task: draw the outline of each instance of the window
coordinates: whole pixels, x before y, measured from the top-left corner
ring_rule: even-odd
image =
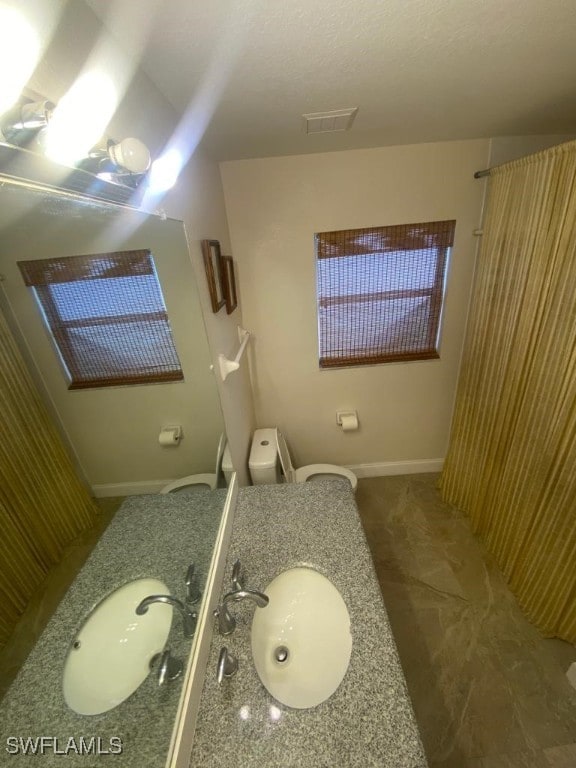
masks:
[[[169,321],[151,253],[147,250],[140,250],[18,262],[26,284],[32,288],[70,380],[69,389],[86,388],[183,380],[181,366],[173,341]]]
[[[317,288],[320,368],[325,368],[438,358],[438,341],[448,252],[453,243],[455,220],[317,233],[315,237],[317,264]]]

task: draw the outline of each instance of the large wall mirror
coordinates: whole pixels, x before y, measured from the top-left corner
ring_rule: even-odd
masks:
[[[157,686],[155,670],[137,692],[109,712],[92,717],[73,712],[62,699],[61,671],[73,634],[103,597],[112,591],[111,571],[135,562],[132,577],[166,578],[169,592],[186,604],[186,572],[191,560],[196,560],[196,587],[205,585],[227,495],[226,483],[222,472],[212,488],[203,487],[180,494],[159,494],[162,486],[183,476],[215,477],[218,448],[222,454],[223,419],[192,265],[182,222],[0,178],[0,306],[31,370],[38,388],[72,453],[80,475],[97,498],[127,497],[117,513],[125,522],[114,517],[92,555],[92,571],[85,565],[65,598],[76,613],[67,629],[53,628],[52,636],[61,644],[47,647],[44,635],[24,666],[36,655],[36,668],[45,670],[35,684],[29,677],[24,684],[36,686],[34,692],[13,694],[14,685],[0,702],[0,717],[13,736],[42,736],[47,729],[65,739],[78,734],[125,738],[126,761],[116,759],[118,765],[138,765],[138,755],[149,765],[162,765],[171,748],[172,727],[178,715],[185,675],[165,686]],[[146,253],[147,272],[153,271],[160,286],[171,334],[183,377],[161,383],[73,389],[32,287],[26,284],[19,262],[65,259],[69,257],[125,253]],[[197,639],[184,637],[180,613],[174,609],[170,631],[171,647],[184,663],[193,656]],[[167,572],[151,572],[163,547],[173,557]],[[181,440],[172,445],[160,440],[162,429],[181,427]],[[30,733],[36,711],[44,710],[43,733]],[[26,700],[27,718],[18,729],[18,701]],[[200,614],[202,597],[190,609]],[[110,550],[104,553],[101,545],[107,540]],[[78,602],[85,592],[87,604]],[[49,666],[59,671],[47,673]]]

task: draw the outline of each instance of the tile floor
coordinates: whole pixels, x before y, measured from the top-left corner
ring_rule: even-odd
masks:
[[[442,501],[436,487],[436,474],[363,479],[359,482],[357,501],[400,655],[421,735],[431,768],[576,768],[576,691],[568,683],[564,673],[572,661],[576,661],[576,647],[562,641],[543,639],[522,613],[493,559],[472,532],[465,516]]]
[[[81,534],[66,548],[61,561],[50,570],[45,581],[31,599],[23,615],[7,643],[0,651],[0,698],[1,700],[63,597],[122,502],[124,497],[111,497],[96,500],[100,514],[94,526]]]

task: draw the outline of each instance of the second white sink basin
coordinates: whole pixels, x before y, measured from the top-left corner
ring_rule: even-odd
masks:
[[[64,668],[63,685],[64,698],[69,707],[80,714],[93,715],[110,710],[126,699],[138,688],[148,675],[152,658],[162,651],[169,634],[172,620],[172,610],[170,606],[156,603],[149,606],[148,610],[142,617],[134,613],[138,604],[148,595],[169,594],[167,586],[161,581],[154,579],[141,579],[127,583],[118,589],[96,606],[78,633],[68,654]]]
[[[266,607],[255,609],[251,636],[253,660],[262,683],[273,697],[287,706],[301,709],[313,707],[324,701],[334,693],[345,676],[351,655],[352,643],[348,610],[338,590],[326,577],[311,568],[299,567],[284,571],[270,583],[265,591],[271,601]]]

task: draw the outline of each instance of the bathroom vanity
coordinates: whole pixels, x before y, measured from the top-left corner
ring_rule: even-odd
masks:
[[[162,768],[166,763],[185,676],[158,686],[156,670],[152,671],[131,696],[114,708],[97,715],[80,715],[68,708],[63,695],[63,673],[66,659],[83,623],[101,601],[120,587],[137,579],[154,578],[164,583],[174,597],[184,600],[186,571],[193,561],[199,578],[199,587],[203,590],[212,559],[214,544],[219,529],[226,490],[180,495],[151,495],[133,496],[124,502],[66,594],[0,705],[0,765],[38,765],[44,768],[55,766],[93,766],[105,759],[122,768]],[[184,636],[181,617],[175,610],[167,644],[172,654],[186,666],[193,640]],[[24,755],[17,740],[36,739],[42,736],[57,740],[38,745],[39,755]],[[93,750],[100,754],[75,755],[74,748],[65,755],[56,753],[66,750],[71,738],[78,747],[82,737],[87,744],[94,737]],[[172,613],[168,605],[158,607]]]
[[[304,565],[325,575],[339,591],[349,609],[352,651],[346,675],[333,696],[311,709],[293,709],[280,704],[263,688],[252,661],[250,631],[255,611],[267,611],[247,601],[230,604],[230,611],[238,621],[235,631],[223,637],[215,626],[195,733],[191,768],[251,768],[307,768],[334,767],[423,768],[427,765],[387,616],[349,481],[336,479],[285,485],[266,485],[241,489],[236,509],[222,592],[230,592],[232,567],[237,558],[243,565],[245,588],[262,590],[284,570]],[[217,684],[216,671],[221,647],[225,646],[238,659],[237,673]]]
[[[125,768],[164,768],[180,703],[187,703],[189,713],[199,704],[190,767],[195,768],[289,768],[351,767],[423,768],[427,765],[387,616],[349,482],[340,478],[298,484],[266,485],[241,489],[224,536],[220,512],[226,490],[188,495],[135,496],[125,501],[63,600],[0,707],[1,764],[68,765],[99,765],[101,757],[57,754],[50,745],[41,756],[6,755],[7,739],[53,737],[64,748],[69,740],[97,738],[107,763]],[[141,578],[156,578],[165,583],[174,597],[184,598],[186,568],[192,560],[209,588],[202,612],[205,631],[197,641],[204,650],[196,654],[200,684],[195,683],[194,706],[182,695],[184,676],[159,687],[155,669],[127,700],[105,713],[89,716],[76,714],[65,703],[62,690],[63,667],[82,623],[100,601],[126,583]],[[222,636],[210,613],[230,589],[233,563],[241,560],[245,588],[263,591],[279,574],[298,566],[315,570],[332,583],[347,607],[352,645],[349,664],[340,685],[330,697],[310,709],[292,709],[273,698],[260,681],[252,659],[251,632],[254,611],[265,611],[247,600],[229,604],[237,626],[231,635]],[[193,642],[183,636],[181,617],[175,610],[168,642],[172,654],[185,662]],[[236,674],[217,683],[216,670],[223,645],[239,660]],[[218,564],[209,571],[214,542],[219,536],[222,552]],[[185,743],[177,756],[177,766],[188,766],[188,748]],[[122,744],[121,755],[114,752],[119,740]]]

